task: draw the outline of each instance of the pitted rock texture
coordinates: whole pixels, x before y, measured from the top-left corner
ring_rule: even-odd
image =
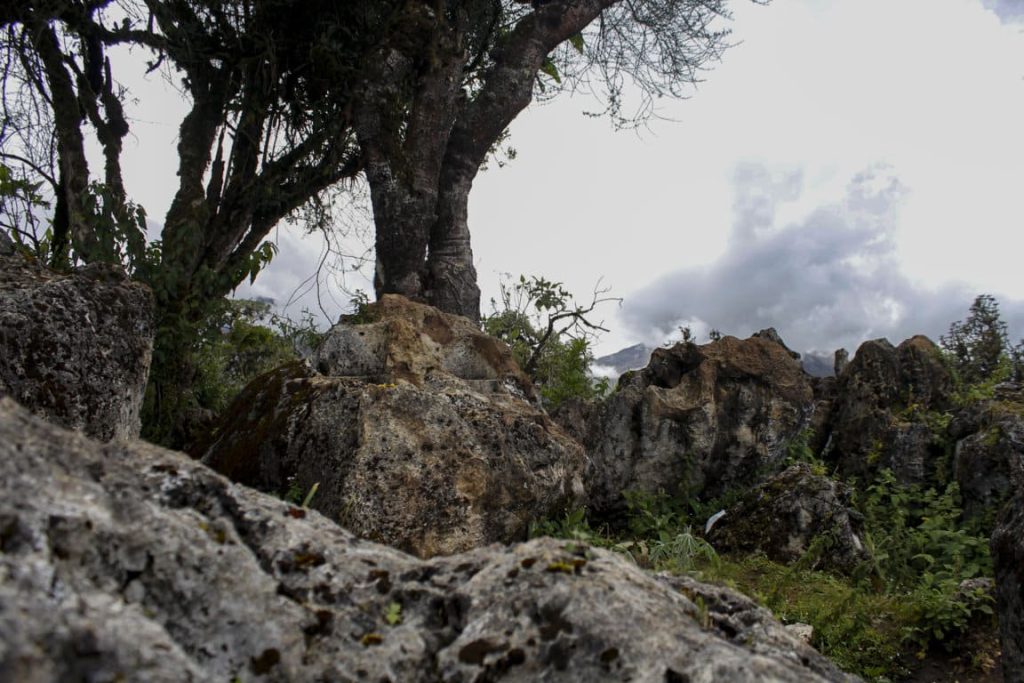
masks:
[[[511,393],[531,401],[536,401],[535,389],[529,379],[519,368],[506,344],[485,334],[467,318],[444,313],[433,307],[413,302],[399,295],[386,294],[378,301],[367,306],[363,316],[370,321],[357,324],[341,323],[333,327],[313,355],[312,362],[317,371],[326,376],[360,377],[376,383],[393,383],[405,380],[420,387],[434,375],[445,375],[463,380],[478,391]]]
[[[713,525],[706,538],[719,551],[762,552],[772,560],[785,563],[795,562],[812,553],[807,559],[810,567],[850,573],[871,558],[863,543],[863,518],[852,507],[852,490],[844,484],[814,473],[809,465],[798,463],[755,488],[734,505]]]
[[[1005,506],[998,520],[991,541],[991,547],[995,569],[995,594],[1002,649],[1002,664],[1005,683],[1024,683],[1024,476],[1014,475],[1016,493]]]
[[[152,352],[154,328],[153,296],[145,285],[130,281],[118,267],[97,264],[78,269],[71,275],[59,275],[19,255],[0,256],[0,396],[7,394],[40,415],[63,426],[79,430],[101,440],[137,437],[141,428],[140,413]]]
[[[286,366],[253,381],[227,411],[210,444],[202,449],[204,462],[234,480],[279,495],[294,487],[304,493],[319,484],[311,506],[363,537],[386,543],[423,557],[455,553],[490,543],[525,540],[531,521],[583,505],[585,457],[582,448],[524,396],[517,383],[518,370],[503,344],[476,331],[468,321],[389,295],[381,304],[383,322],[333,330],[334,351],[322,351],[319,367],[337,374],[326,376],[300,364]],[[350,363],[339,349],[356,347],[362,328],[366,328],[364,351],[352,351]],[[366,358],[385,359],[371,372],[361,372],[372,365]],[[488,353],[473,356],[482,347]]]
[[[538,681],[803,681],[852,680],[740,595],[685,579],[653,578],[620,556],[574,543],[542,539],[508,548],[495,545],[458,556],[421,561],[395,550],[358,539],[320,515],[231,483],[185,455],[137,442],[99,443],[37,419],[5,398],[0,413],[0,683],[82,680],[209,681]]]
[[[955,440],[954,461],[954,473],[960,489],[965,517],[979,519],[986,530],[991,531],[995,516],[1014,490],[1014,477],[1024,482],[1024,399],[1018,391],[1007,391],[1005,386],[994,399],[975,403],[959,411],[950,424],[949,435]]]
[[[894,347],[884,338],[863,343],[837,380],[831,415],[827,422],[827,446],[823,455],[830,462],[836,463],[842,476],[871,481],[882,468],[891,469],[902,484],[925,484],[932,476],[943,455],[942,439],[918,418],[927,411],[942,411],[949,406],[951,379],[937,346],[925,336],[915,336]]]
[[[788,444],[804,426],[814,400],[808,377],[783,345],[764,336],[741,340],[728,336],[704,346],[684,342],[668,349],[655,350],[645,370],[623,374],[616,390],[589,418],[585,444],[591,459],[587,482],[590,504],[596,513],[614,516],[623,508],[622,491],[634,490],[655,493],[662,490],[671,495],[686,493],[711,498],[737,486],[749,486],[781,468]]]

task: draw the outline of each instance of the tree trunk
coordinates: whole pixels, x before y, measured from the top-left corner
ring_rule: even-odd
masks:
[[[457,164],[449,162],[442,176],[439,196],[438,217],[431,230],[427,268],[427,302],[444,311],[464,316],[478,323],[480,316],[480,292],[477,282],[477,275],[474,265],[468,221],[468,200],[477,168],[471,161]]]

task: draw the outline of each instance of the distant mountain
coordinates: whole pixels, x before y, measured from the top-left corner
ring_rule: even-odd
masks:
[[[834,375],[834,359],[833,355],[809,352],[802,354],[801,364],[805,372],[814,377],[828,377]]]
[[[641,343],[620,350],[614,353],[596,359],[593,364],[614,369],[616,373],[621,374],[629,370],[642,368],[646,366],[655,347],[649,347]]]
[[[620,375],[628,370],[646,367],[654,348],[641,343],[595,359],[594,365],[614,369],[615,373]],[[815,377],[826,377],[834,375],[834,358],[829,354],[808,352],[801,355],[801,364],[805,372]]]

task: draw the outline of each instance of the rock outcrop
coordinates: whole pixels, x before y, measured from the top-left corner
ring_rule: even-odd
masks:
[[[299,363],[286,366],[254,380],[233,403],[203,455],[204,462],[233,480],[281,495],[291,488],[304,493],[319,484],[311,506],[363,537],[383,542],[424,557],[459,552],[491,543],[525,540],[530,521],[582,505],[585,456],[581,448],[530,401],[533,389],[516,366],[507,347],[476,329],[469,321],[391,295],[369,308],[377,322],[366,325],[338,325],[313,360],[320,373]]]
[[[923,413],[947,408],[951,389],[951,378],[940,358],[938,347],[926,337],[916,336],[894,348],[885,338],[862,343],[853,359],[838,378],[828,429],[829,435],[825,458],[838,464],[841,475],[871,480],[881,468],[890,468],[903,484],[917,484],[927,482],[942,454],[942,448],[927,424],[916,418]]]
[[[1016,475],[1024,482],[1024,401],[1018,385],[1008,383],[999,387],[994,398],[976,402],[958,411],[949,425],[948,434],[955,443],[953,470],[960,489],[965,517],[980,518],[990,531],[994,517],[1013,491],[1013,480]]]
[[[780,468],[788,445],[804,425],[813,399],[808,378],[785,346],[766,336],[740,340],[728,336],[704,346],[684,342],[668,349],[655,350],[645,370],[624,374],[615,392],[589,417],[586,444],[592,462],[587,476],[591,507],[598,513],[613,514],[622,507],[622,491],[637,490],[654,493],[662,490],[670,494],[693,493],[709,498],[736,487],[752,485]]]
[[[140,430],[140,413],[153,346],[154,324],[152,296],[146,286],[129,280],[120,268],[98,264],[86,266],[67,276],[55,273],[19,255],[0,256],[0,395],[9,395],[41,416],[102,440],[137,437]]]
[[[1006,683],[1024,683],[1024,476],[1015,475],[1016,494],[1004,508],[997,523],[991,542],[995,571],[995,594],[1002,649],[1002,667]]]
[[[808,567],[850,573],[870,557],[862,542],[863,530],[862,518],[851,506],[851,489],[842,483],[814,473],[809,465],[799,464],[790,467],[752,490],[715,522],[706,537],[717,550],[749,552],[760,551],[773,560],[791,564],[807,557]]]
[[[98,443],[35,418],[6,398],[0,411],[0,683],[82,680],[209,681],[560,681],[803,681],[850,680],[743,597],[686,579],[654,578],[619,556],[575,543],[542,539],[509,548],[493,546],[457,556],[423,561],[355,537],[318,514],[233,484],[188,457],[139,442]]]

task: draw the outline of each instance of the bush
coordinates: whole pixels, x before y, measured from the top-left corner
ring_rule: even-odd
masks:
[[[587,319],[596,306],[611,299],[601,297],[602,292],[596,292],[590,305],[586,307],[576,304],[571,294],[559,283],[536,277],[520,276],[518,282],[503,281],[500,286],[501,302],[491,301],[493,313],[483,318],[482,325],[485,332],[508,343],[518,364],[538,386],[543,402],[547,408],[554,408],[572,398],[588,400],[602,396],[609,389],[607,380],[594,378],[589,372],[594,359],[591,344],[595,334],[605,329]]]

